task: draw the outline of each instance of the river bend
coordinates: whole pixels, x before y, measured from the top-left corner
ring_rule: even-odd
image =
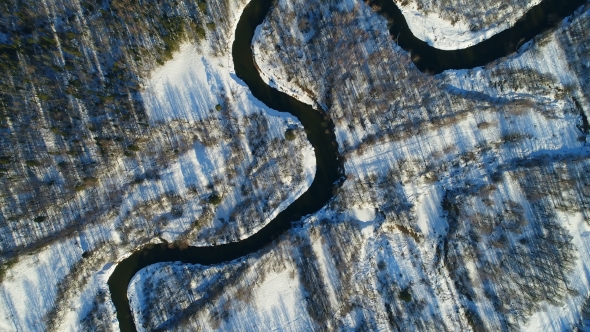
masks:
[[[255,252],[270,244],[276,237],[289,229],[292,223],[321,209],[333,196],[333,188],[343,181],[343,164],[339,154],[334,132],[334,125],[324,112],[316,110],[288,95],[268,86],[260,77],[251,50],[251,44],[256,27],[261,24],[271,8],[272,0],[252,0],[245,8],[237,25],[232,51],[235,72],[248,86],[253,96],[271,108],[294,115],[303,125],[308,138],[315,151],[317,171],[314,180],[308,190],[258,232],[241,241],[206,247],[190,247],[182,249],[165,244],[147,245],[119,262],[109,279],[108,283],[121,331],[136,331],[127,296],[128,285],[134,275],[143,268],[156,263],[176,261],[195,264],[209,265],[227,262]],[[422,71],[436,74],[448,69],[472,68],[483,65],[514,52],[516,48],[552,26],[584,4],[587,0],[546,0],[531,9],[512,27],[480,43],[465,49],[448,51],[434,48],[414,36],[408,26],[402,13],[392,0],[374,0],[369,3],[380,5],[379,13],[390,21],[389,31],[401,47],[412,53],[415,65]]]

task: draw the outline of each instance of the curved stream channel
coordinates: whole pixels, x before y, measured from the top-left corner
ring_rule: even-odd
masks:
[[[165,244],[147,245],[120,262],[109,279],[108,283],[121,331],[136,331],[127,296],[128,285],[135,273],[147,266],[161,262],[181,261],[179,262],[207,265],[223,263],[255,252],[268,245],[278,236],[290,228],[292,222],[300,220],[302,216],[314,213],[323,207],[333,196],[333,188],[343,180],[343,166],[339,154],[332,123],[324,112],[318,111],[286,94],[269,87],[260,77],[251,52],[251,43],[256,27],[262,23],[272,4],[272,0],[252,0],[245,8],[237,25],[232,54],[236,74],[247,84],[253,95],[269,107],[296,116],[305,128],[309,140],[315,151],[317,171],[314,180],[308,190],[257,233],[241,241],[206,247],[190,247],[182,249]],[[537,34],[556,24],[564,17],[586,2],[586,0],[546,0],[534,7],[512,27],[479,44],[462,50],[446,51],[439,50],[416,38],[411,32],[401,12],[391,0],[375,0],[370,3],[380,5],[379,13],[389,20],[391,36],[396,36],[398,44],[405,49],[417,55],[415,63],[420,70],[436,73],[449,69],[471,68],[482,65],[513,52],[517,46],[531,39]]]

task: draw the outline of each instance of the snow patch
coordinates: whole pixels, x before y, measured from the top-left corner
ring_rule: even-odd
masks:
[[[453,50],[467,48],[487,39],[512,26],[524,14],[524,10],[520,15],[511,15],[514,19],[495,23],[481,30],[471,31],[469,23],[461,20],[453,24],[453,23],[440,17],[439,13],[431,12],[425,13],[417,8],[416,3],[405,6],[398,5],[407,22],[408,26],[417,38],[428,43],[429,45],[442,50]],[[534,0],[529,3],[528,9],[538,4],[542,0]]]

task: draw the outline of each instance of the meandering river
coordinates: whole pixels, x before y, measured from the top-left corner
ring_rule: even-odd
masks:
[[[254,96],[269,107],[284,112],[288,112],[297,117],[304,127],[308,138],[315,151],[317,171],[314,180],[308,190],[258,232],[244,240],[220,245],[205,247],[190,247],[183,249],[171,247],[167,244],[147,245],[120,262],[109,279],[108,283],[121,331],[136,331],[127,296],[128,285],[132,278],[140,269],[156,263],[178,261],[186,263],[209,265],[227,262],[255,252],[270,244],[276,237],[290,228],[292,223],[299,220],[303,216],[318,212],[333,196],[333,188],[344,180],[343,162],[339,155],[332,122],[323,111],[318,111],[286,94],[270,87],[260,78],[251,50],[251,44],[256,27],[261,24],[268,13],[273,0],[252,0],[244,9],[237,26],[232,50],[235,72],[248,86]],[[485,64],[513,52],[520,45],[554,25],[587,1],[585,0],[573,0],[569,1],[547,0],[534,7],[510,29],[504,31],[489,39],[466,49],[451,51],[438,50],[413,36],[401,12],[391,0],[376,0],[371,2],[380,5],[379,13],[394,23],[389,26],[391,35],[396,36],[399,46],[414,53],[415,64],[420,70],[436,73],[449,69],[471,68]]]

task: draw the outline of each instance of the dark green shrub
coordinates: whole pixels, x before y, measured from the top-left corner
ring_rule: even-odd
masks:
[[[222,200],[222,197],[220,195],[216,194],[211,194],[213,195],[209,196],[208,202],[211,204],[216,205],[220,204]]]
[[[27,166],[33,167],[36,166],[40,166],[41,164],[35,160],[29,160],[25,161],[25,163]]]
[[[199,1],[198,4],[198,8],[199,8],[201,12],[206,13],[207,7],[207,3],[204,1]]]
[[[35,218],[34,219],[33,221],[37,223],[40,223],[46,220],[48,218],[45,216],[39,216]]]
[[[17,258],[10,260],[0,264],[0,282],[3,281],[7,271],[13,266],[17,263]]]
[[[42,101],[47,101],[49,99],[49,95],[41,93],[38,93],[37,95],[39,99],[44,100]]]
[[[295,139],[296,137],[296,133],[294,129],[287,129],[285,133],[285,139],[289,141],[291,141]]]
[[[55,126],[53,127],[51,127],[50,130],[55,134],[60,135],[65,137],[66,135],[67,137],[67,133],[61,129]]]
[[[78,192],[86,189],[98,183],[98,180],[95,178],[91,177],[87,177],[82,180],[82,183],[79,184],[75,186],[75,190]]]
[[[406,302],[410,302],[412,299],[412,298],[409,287],[407,287],[400,292],[398,296],[399,298],[400,299]]]
[[[207,38],[206,37],[206,31],[202,26],[198,25],[196,25],[194,31],[195,29],[195,33],[196,33],[199,40]]]

